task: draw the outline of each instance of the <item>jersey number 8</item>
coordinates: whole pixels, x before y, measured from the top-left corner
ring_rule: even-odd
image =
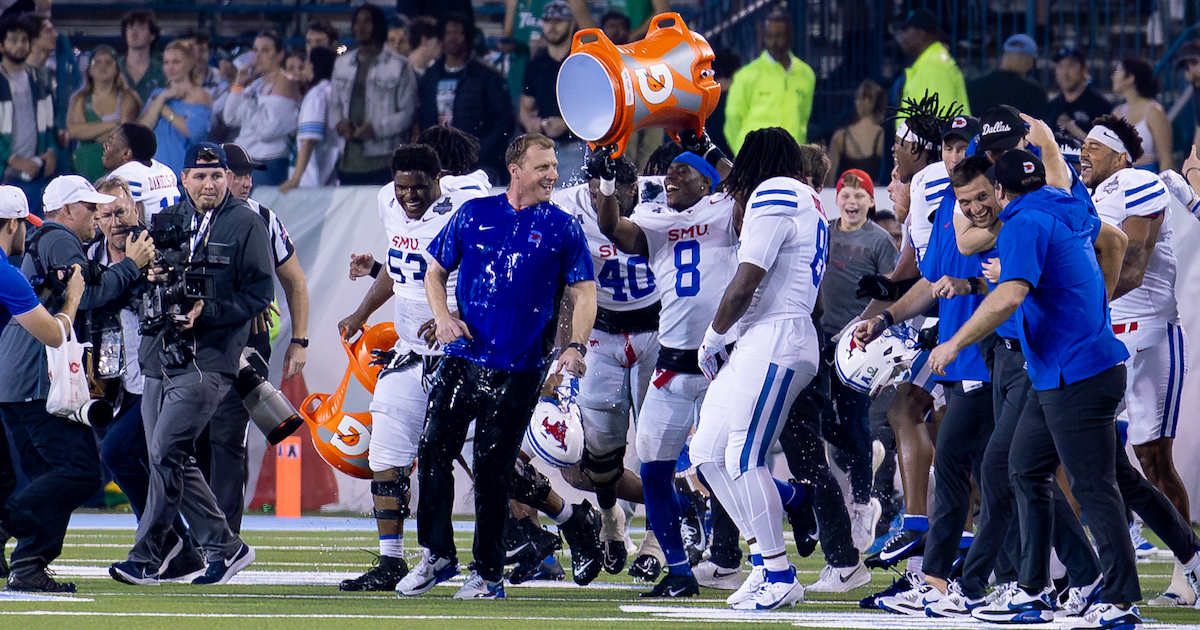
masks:
[[[675,265],[677,270],[675,290],[678,297],[688,297],[695,296],[699,293],[700,273],[698,266],[700,262],[700,246],[698,241],[679,241],[674,248]]]
[[[816,250],[811,265],[813,282],[815,287],[819,287],[826,269],[828,244],[828,228],[824,220],[817,220],[817,227]]]

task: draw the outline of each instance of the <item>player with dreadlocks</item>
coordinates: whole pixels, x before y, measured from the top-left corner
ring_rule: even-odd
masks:
[[[783,429],[782,416],[817,373],[821,344],[811,316],[825,268],[828,240],[827,222],[815,191],[802,181],[800,147],[783,128],[768,128],[750,132],[726,183],[726,193],[746,209],[737,249],[737,270],[724,292],[698,352],[699,367],[713,383],[701,409],[699,425],[691,444],[691,457],[747,541],[754,567],[749,578],[727,601],[737,609],[768,610],[802,602],[804,590],[788,557],[781,523],[785,506],[810,510],[807,489],[775,480],[766,465],[766,456]],[[729,354],[728,344],[736,340],[738,346]]]
[[[454,127],[439,125],[423,131],[418,137],[417,143],[427,145],[434,149],[442,165],[442,176],[439,183],[444,192],[463,189],[474,190],[478,187],[485,192],[490,190],[491,184],[487,173],[481,169],[475,171],[479,158],[479,142],[475,137]]]
[[[943,108],[936,94],[928,94],[920,100],[907,99],[892,117],[899,122],[893,151],[896,165],[892,176],[908,186],[909,207],[897,209],[907,213],[908,237],[891,277],[867,276],[859,283],[859,295],[874,297],[861,318],[868,321],[885,312],[885,307],[899,298],[921,277],[920,266],[933,230],[932,217],[943,197],[952,193],[946,163],[941,160],[943,130],[963,109],[957,102]],[[933,390],[937,387],[927,369],[914,371],[910,382],[900,384],[888,413],[889,423],[895,433],[905,501],[902,530],[889,540],[880,551],[867,559],[867,567],[888,568],[908,557],[908,571],[920,576],[925,533],[929,527],[927,506],[929,469],[933,461],[933,445],[925,423],[926,416],[934,411]],[[926,321],[918,317],[911,323],[919,330]],[[914,360],[914,365],[924,364],[924,357]]]

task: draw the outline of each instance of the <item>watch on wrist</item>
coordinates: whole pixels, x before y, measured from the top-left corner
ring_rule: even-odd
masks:
[[[978,278],[974,277],[968,277],[966,280],[969,286],[969,290],[970,294],[974,295],[980,293],[980,282]]]
[[[573,342],[568,344],[567,348],[574,349],[578,351],[581,357],[586,357],[588,350],[587,346],[585,344],[577,342]]]
[[[290,341],[291,345],[292,344],[298,345],[303,348],[307,348],[309,345],[309,339],[306,337],[301,338],[293,337]]]

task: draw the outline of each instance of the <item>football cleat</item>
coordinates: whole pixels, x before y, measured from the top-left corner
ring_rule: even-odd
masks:
[[[872,576],[861,561],[857,565],[839,568],[827,565],[821,570],[818,581],[805,588],[806,592],[822,592],[843,593],[864,586],[870,582]]]
[[[924,538],[925,532],[916,530],[904,529],[887,541],[884,546],[879,552],[868,557],[865,561],[867,567],[873,569],[885,569],[890,568],[903,560],[912,556],[924,554]]]
[[[695,576],[690,574],[667,574],[651,591],[640,593],[641,598],[674,598],[691,597],[699,594],[699,585]]]
[[[392,591],[408,572],[408,568],[404,559],[385,556],[377,556],[374,566],[362,575],[356,578],[344,580],[339,584],[339,591]]]
[[[586,585],[598,576],[602,567],[602,557],[599,541],[599,537],[602,525],[599,512],[589,503],[586,499],[583,503],[574,506],[571,518],[559,527],[569,547],[572,561],[572,574],[574,582],[580,585]]]
[[[791,606],[804,601],[804,588],[797,579],[794,568],[791,568],[790,580],[780,581],[766,581],[760,586],[753,599],[742,602],[734,606],[735,609],[744,610],[773,610],[787,606]]]
[[[706,499],[698,493],[688,492],[683,495],[688,499],[688,506],[684,513],[680,522],[680,531],[685,550],[687,554],[690,566],[695,566],[700,563],[704,552],[707,548],[710,541],[709,536],[704,524],[707,511]]]
[[[726,599],[727,604],[736,608],[740,605],[755,598],[758,591],[766,579],[766,572],[764,566],[757,565],[752,567],[747,577],[738,589]]]
[[[814,493],[807,487],[793,479],[788,482],[804,488],[804,499],[801,506],[794,509],[788,509],[785,505],[784,512],[793,531],[798,554],[802,557],[809,557],[815,550],[818,540],[818,530],[813,505],[813,499]]]
[[[699,563],[692,571],[700,585],[710,588],[725,590],[737,590],[745,581],[741,567],[728,568],[722,567],[710,560]]]
[[[534,580],[560,581],[565,579],[565,571],[555,557],[551,555],[542,560],[529,563],[521,562],[509,573],[508,578],[509,582],[515,585]]]
[[[656,556],[649,554],[645,554],[637,557],[630,566],[629,575],[633,578],[649,582],[655,581],[662,572],[662,562]]]
[[[615,505],[607,510],[600,510],[601,520],[601,527],[600,540],[602,559],[602,566],[605,571],[614,575],[622,572],[627,561],[628,551],[625,540],[627,534],[626,515],[622,507]]]
[[[905,571],[898,579],[894,579],[892,584],[887,588],[879,592],[868,596],[859,601],[860,608],[869,609],[879,609],[877,601],[880,598],[895,595],[899,593],[907,591],[917,584],[923,581],[919,576]]]

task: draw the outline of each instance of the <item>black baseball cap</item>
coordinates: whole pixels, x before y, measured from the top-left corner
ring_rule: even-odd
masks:
[[[1082,49],[1075,47],[1062,47],[1052,56],[1052,61],[1056,63],[1066,58],[1073,58],[1082,66],[1086,67],[1087,58],[1086,54]]]
[[[940,33],[942,30],[934,13],[927,9],[921,8],[909,12],[906,18],[896,26],[903,28],[917,28],[932,33]]]
[[[1192,39],[1181,46],[1175,56],[1175,68],[1178,69],[1188,63],[1200,59],[1200,40]]]
[[[183,169],[202,168],[228,168],[227,158],[226,153],[220,145],[208,142],[202,142],[191,146],[186,153]],[[200,154],[207,151],[210,155],[207,155],[202,158]],[[204,159],[206,163],[202,164],[198,163],[199,159]],[[215,156],[216,164],[210,163]]]
[[[233,143],[226,143],[221,145],[225,152],[227,160],[227,168],[237,176],[246,176],[251,174],[255,170],[267,170],[266,164],[252,160],[244,149],[240,145]]]
[[[995,182],[1005,190],[1017,194],[1023,194],[1038,189],[1046,184],[1046,173],[1044,165],[1040,159],[1028,151],[1020,150],[1010,150],[1001,155],[995,165]]]
[[[1015,108],[1005,105],[998,105],[987,111],[980,121],[981,127],[978,144],[978,149],[984,151],[1014,149],[1026,135],[1027,128],[1019,113]]]
[[[971,116],[959,115],[948,121],[943,129],[942,134],[943,140],[952,137],[957,137],[969,142],[980,134],[981,125],[978,119]]]

